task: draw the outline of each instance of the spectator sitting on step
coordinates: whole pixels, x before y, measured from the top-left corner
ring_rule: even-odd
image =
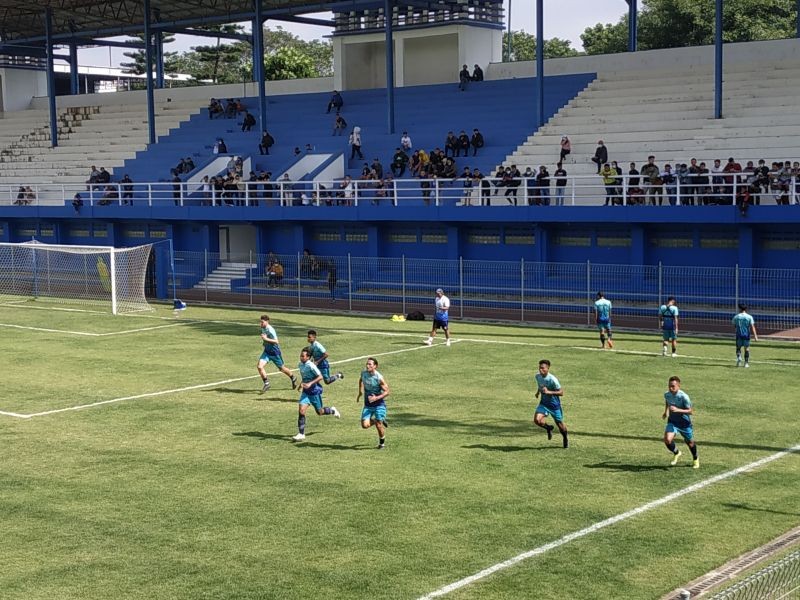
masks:
[[[450,179],[454,179],[458,177],[457,170],[457,166],[455,162],[452,158],[447,158],[444,162],[441,177]]]
[[[475,127],[473,130],[472,136],[470,140],[470,144],[473,149],[473,156],[476,156],[478,149],[484,147],[484,138],[481,132]]]
[[[223,138],[217,138],[216,142],[215,142],[213,150],[213,154],[227,154],[228,150]]]
[[[373,174],[374,172],[368,163],[364,163],[360,175],[359,180],[366,181],[370,180],[374,178]]]
[[[343,99],[338,90],[334,90],[330,98],[327,108],[326,114],[329,114],[334,107],[338,114],[343,106]]]
[[[188,156],[185,160],[185,173],[188,173],[192,171],[196,168],[192,158]]]
[[[456,157],[460,157],[462,150],[465,157],[469,156],[470,141],[469,137],[464,130],[461,130],[459,135],[457,139]]]
[[[244,110],[244,116],[241,131],[244,132],[249,132],[256,123],[256,120],[254,116],[246,110]]]
[[[391,163],[391,170],[395,177],[401,178],[405,172],[409,160],[408,156],[401,147],[397,147]]]
[[[409,166],[408,164],[409,171],[412,176],[418,176],[421,168],[421,165],[419,151],[414,151],[411,156],[409,160]]]
[[[471,76],[471,81],[478,82],[484,81],[484,74],[481,68],[477,63],[474,66],[473,72]]]
[[[224,109],[219,101],[215,98],[211,98],[208,107],[208,111],[209,119],[213,119],[217,115],[224,115]]]
[[[334,124],[333,133],[332,135],[337,136],[341,136],[347,127],[347,122],[339,112],[337,112]]]
[[[550,206],[550,175],[545,165],[541,165],[536,176],[537,187],[539,194],[541,205],[546,206]]]
[[[567,135],[562,135],[560,143],[560,157],[559,162],[563,162],[566,157],[571,153],[571,143]]]
[[[375,157],[371,165],[371,169],[374,171],[376,179],[383,179],[384,173],[384,169],[381,163],[377,157]]]
[[[321,267],[319,260],[307,248],[304,249],[300,264],[300,272],[302,277],[311,277],[315,279],[319,279]]]
[[[241,99],[236,99],[235,102],[235,106],[237,113],[241,113],[246,112],[246,108],[244,104]]]
[[[456,154],[458,147],[458,139],[453,132],[454,131],[449,131],[446,138],[444,146],[445,146],[444,153],[445,157],[448,156],[448,150],[451,154],[454,158],[457,154]]]
[[[459,88],[461,91],[465,91],[468,83],[471,79],[471,78],[468,68],[465,63],[459,73]]]
[[[17,197],[13,204],[20,206],[23,206],[28,204],[26,196],[26,190],[25,186],[19,186]]]
[[[100,167],[99,173],[97,177],[97,183],[106,184],[110,183],[111,175],[104,167]]]
[[[71,203],[75,211],[75,213],[79,213],[80,209],[83,205],[84,204],[81,196],[80,193],[76,193],[73,198]]]
[[[310,153],[314,152],[314,148],[312,144],[308,143],[305,146],[305,153]]]
[[[89,185],[93,184],[98,183],[98,178],[100,174],[99,170],[97,169],[95,165],[91,166],[90,176],[86,182]],[[89,188],[87,186],[87,191]]]
[[[112,185],[106,185],[105,192],[102,197],[98,203],[100,205],[109,205],[116,202],[119,198],[119,194],[116,186]]]
[[[284,270],[282,265],[276,257],[270,259],[269,263],[266,270],[268,287],[280,287],[281,284],[284,277]]]
[[[345,176],[339,186],[339,191],[337,197],[341,199],[336,204],[343,204],[347,206],[351,205],[354,197],[355,187],[350,176]]]
[[[237,114],[237,105],[234,100],[230,98],[226,100],[225,110],[225,114],[226,118],[235,118]]]
[[[407,131],[404,131],[400,141],[401,148],[406,152],[412,149],[412,141]]]

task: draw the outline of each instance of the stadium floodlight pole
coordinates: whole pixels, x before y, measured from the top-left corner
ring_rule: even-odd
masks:
[[[714,104],[714,119],[722,119],[723,69],[723,24],[722,20],[723,4],[723,0],[716,0],[715,29],[715,81]]]
[[[385,45],[386,67],[387,110],[387,134],[395,134],[394,94],[395,79],[394,68],[393,26],[393,8],[394,4],[393,0],[385,0],[384,8],[385,26]]]
[[[264,18],[263,13],[262,0],[254,0],[255,16],[253,21],[252,42],[253,40],[254,77],[258,87],[259,117],[262,131],[267,130],[267,105],[265,93],[265,76],[264,57],[263,30]]]
[[[628,49],[629,52],[637,52],[638,24],[638,0],[627,0],[629,5],[628,34],[629,32]]]
[[[54,75],[54,65],[52,31],[52,9],[48,7],[45,11],[46,53],[47,90],[48,94],[49,116],[51,140],[51,147],[58,147],[58,134],[56,104],[56,97]]]
[[[544,125],[544,46],[544,25],[543,0],[537,0],[536,6],[537,30],[536,53],[537,91],[537,100],[538,126],[541,127]]]
[[[152,70],[153,58],[152,35],[151,26],[151,13],[150,0],[144,0],[144,24],[145,46],[145,64],[148,120],[149,144],[156,144],[155,123],[155,115],[153,85],[153,74]]]

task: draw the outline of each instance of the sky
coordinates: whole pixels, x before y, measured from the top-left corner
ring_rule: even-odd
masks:
[[[582,50],[580,35],[586,28],[601,23],[615,23],[627,12],[627,2],[623,0],[544,0],[545,39],[556,37],[570,40],[574,49]],[[511,3],[511,21],[512,29],[536,33],[535,4],[533,0],[504,0],[506,12]],[[127,60],[123,55],[124,49],[116,48],[93,48],[79,51],[79,65],[84,66],[116,66]],[[278,25],[300,37],[309,40],[321,38],[330,32],[328,28],[273,21],[267,21],[267,27],[274,28]],[[193,46],[211,43],[210,39],[193,36],[177,35],[174,43],[164,46],[167,52],[186,52]],[[321,13],[319,17],[330,18],[330,13]],[[127,38],[111,38],[121,40]]]

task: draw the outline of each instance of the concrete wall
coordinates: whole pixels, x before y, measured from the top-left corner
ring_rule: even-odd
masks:
[[[489,62],[501,60],[502,31],[490,28],[465,25],[450,25],[431,28],[421,28],[394,32],[395,52],[395,83],[397,87],[412,85],[458,82],[458,73],[462,64],[486,66]],[[385,35],[381,33],[334,37],[334,89],[361,89],[385,87]]]
[[[31,104],[31,99],[36,96],[45,96],[44,103],[40,108],[47,108],[47,84],[45,72],[19,69],[0,69],[0,105],[4,111],[16,111],[34,108]]]
[[[712,72],[714,67],[714,46],[697,47],[644,51],[637,52],[552,59],[544,61],[545,75],[556,75],[595,72],[666,69]],[[729,68],[742,63],[762,62],[766,64],[777,64],[786,60],[800,60],[800,38],[771,41],[724,44],[724,66]],[[487,79],[504,79],[536,76],[536,66],[534,61],[526,61],[511,63],[492,63],[486,74]]]
[[[258,92],[256,83],[251,82],[246,84],[213,85],[155,90],[154,95],[156,102],[164,102],[169,98],[175,101],[197,100],[200,105],[205,104],[210,97],[223,98],[238,98],[255,96]],[[137,91],[56,97],[58,108],[75,106],[137,104],[146,107],[146,90]],[[265,83],[265,92],[267,96],[322,92],[333,90],[332,83],[333,77],[318,78],[277,81],[269,81]],[[46,86],[42,89],[46,97],[27,98],[31,108],[47,108]],[[32,73],[29,71],[19,71],[23,73]],[[41,91],[35,95],[41,95]],[[27,103],[24,108],[28,108]]]

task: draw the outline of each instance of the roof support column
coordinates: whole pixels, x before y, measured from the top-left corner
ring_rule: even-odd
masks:
[[[80,93],[79,84],[78,59],[77,44],[73,42],[69,46],[70,85],[70,95],[77,95]]]
[[[267,130],[267,106],[265,92],[264,44],[263,43],[263,27],[264,21],[262,5],[262,0],[254,0],[254,6],[255,14],[252,24],[253,76],[258,88],[259,118],[262,132]]]
[[[153,84],[153,73],[152,69],[153,61],[153,51],[151,21],[151,13],[150,0],[144,0],[144,25],[145,47],[145,62],[146,82],[149,144],[156,144],[154,99]]]
[[[52,8],[46,8],[45,13],[46,58],[46,73],[48,97],[51,144],[52,148],[58,146],[58,135],[55,86],[54,75],[54,65],[52,31]]]
[[[536,0],[536,17],[537,21],[536,26],[536,62],[537,84],[537,120],[539,128],[544,125],[544,29],[543,0]]]
[[[387,98],[387,134],[395,134],[394,88],[395,86],[394,61],[393,30],[393,14],[394,0],[385,0],[384,5],[385,31],[386,82]]]
[[[800,39],[800,0],[796,0],[796,37]]]
[[[638,27],[638,0],[627,0],[629,5],[628,32],[629,36],[628,43],[628,51],[633,52],[637,51]]]
[[[714,118],[718,119],[722,118],[723,73],[723,22],[722,18],[723,4],[723,0],[716,0],[715,29],[715,80],[714,103]]]
[[[164,77],[164,66],[163,43],[163,34],[161,31],[157,31],[154,35],[155,66],[156,68],[156,80],[155,87],[158,89],[163,89],[165,80]]]

